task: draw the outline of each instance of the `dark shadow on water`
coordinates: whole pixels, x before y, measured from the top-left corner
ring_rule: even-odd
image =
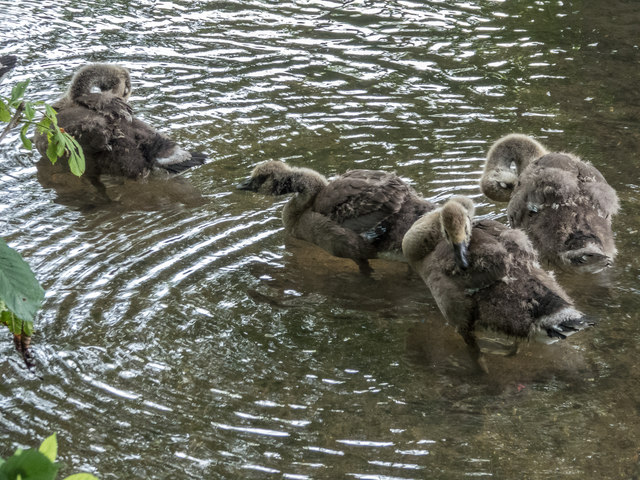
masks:
[[[92,211],[96,209],[114,209],[120,211],[147,210],[152,211],[175,207],[196,207],[202,205],[207,201],[198,190],[185,178],[181,176],[173,176],[160,172],[152,172],[147,178],[139,180],[103,175],[99,178],[106,188],[106,198],[86,177],[78,177],[74,175],[60,162],[53,164],[46,158],[42,158],[36,163],[37,179],[43,187],[54,191],[56,195],[54,202],[83,211]]]
[[[446,376],[449,380],[456,379],[462,384],[470,383],[496,394],[524,389],[532,385],[542,385],[550,383],[559,383],[579,389],[598,376],[598,370],[583,353],[582,348],[588,348],[589,338],[592,332],[587,330],[574,337],[548,345],[534,341],[522,343],[517,354],[510,356],[506,355],[507,349],[501,352],[497,342],[506,342],[510,339],[496,336],[488,332],[479,332],[478,337],[490,373],[484,374],[477,371],[464,342],[452,326],[446,324],[441,315],[437,311],[420,323],[415,324],[408,329],[406,343],[409,357],[416,366],[431,370],[436,374]]]
[[[342,308],[352,308],[359,311],[387,309],[393,311],[419,299],[431,297],[428,291],[416,273],[412,272],[407,263],[382,260],[369,261],[374,271],[370,278],[360,273],[356,264],[352,260],[334,257],[315,245],[289,237],[283,232],[286,252],[282,259],[283,263],[280,267],[269,264],[255,264],[252,268],[252,274],[257,277],[264,278],[262,291],[252,292],[253,296],[273,305],[288,307],[306,304],[317,301],[327,301],[336,302]]]

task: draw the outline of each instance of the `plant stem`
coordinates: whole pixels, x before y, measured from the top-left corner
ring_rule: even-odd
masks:
[[[17,108],[15,113],[9,122],[4,129],[0,134],[0,140],[6,136],[11,129],[15,128],[22,118],[22,114],[24,110],[25,106],[24,102],[21,102]]]

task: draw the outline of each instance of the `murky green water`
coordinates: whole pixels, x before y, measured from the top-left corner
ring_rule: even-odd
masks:
[[[212,160],[180,181],[110,186],[119,203],[90,209],[70,197],[67,184],[39,182],[34,156],[20,149],[17,133],[2,141],[0,157],[0,234],[28,260],[47,292],[34,339],[39,378],[26,372],[6,332],[0,344],[0,457],[57,431],[65,474],[87,469],[103,479],[146,478],[263,478],[452,479],[474,477],[547,479],[638,478],[640,442],[640,265],[638,261],[640,109],[640,5],[636,2],[480,1],[224,1],[38,2],[0,0],[0,52],[20,55],[20,65],[0,89],[5,94],[12,82],[32,77],[29,96],[50,101],[60,96],[75,69],[91,60],[118,63],[131,69],[134,91],[131,102],[137,115],[172,135],[189,148],[207,151]],[[504,205],[494,205],[481,195],[476,184],[488,146],[501,135],[515,131],[533,134],[551,148],[574,151],[595,164],[619,193],[623,210],[614,223],[620,255],[610,272],[590,277],[558,276],[581,309],[599,320],[599,325],[559,345],[528,345],[516,358],[489,357],[489,377],[474,376],[461,339],[444,322],[425,287],[400,264],[374,261],[375,281],[362,278],[353,263],[333,258],[316,248],[285,237],[279,217],[284,200],[237,192],[233,186],[259,161],[276,158],[330,175],[355,167],[394,169],[428,198],[440,200],[455,192],[475,197],[481,214],[505,220]]]

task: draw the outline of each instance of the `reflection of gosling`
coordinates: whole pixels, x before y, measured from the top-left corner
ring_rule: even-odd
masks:
[[[352,170],[329,182],[324,176],[310,169],[291,167],[279,161],[268,161],[257,166],[248,179],[238,185],[239,189],[253,191],[271,195],[296,194],[283,209],[283,220],[286,231],[294,237],[311,242],[337,257],[349,258],[355,261],[363,274],[368,275],[373,271],[367,261],[383,253],[401,254],[401,245],[404,234],[417,218],[434,208],[433,204],[419,197],[415,191],[395,174],[381,171],[365,170]]]
[[[499,139],[489,150],[484,172],[480,183],[483,193],[492,200],[509,202],[507,209],[509,220],[512,226],[524,229],[544,260],[560,266],[566,265],[581,271],[597,272],[611,265],[616,253],[611,225],[612,216],[617,213],[619,206],[617,195],[597,169],[573,155],[562,153],[550,153],[539,143],[526,135],[512,134]]]
[[[402,243],[403,253],[410,264],[425,281],[445,318],[455,326],[469,347],[472,356],[482,369],[487,371],[473,330],[479,327],[488,328],[519,339],[528,339],[541,331],[551,338],[562,338],[587,326],[583,314],[572,307],[572,302],[552,276],[538,266],[536,253],[523,231],[508,228],[499,222],[488,220],[471,223],[474,212],[473,202],[465,197],[453,197],[440,208],[419,219],[407,232]]]
[[[178,147],[174,141],[159,133],[152,127],[134,117],[131,108],[126,102],[131,92],[129,71],[116,65],[94,64],[81,68],[74,76],[66,94],[53,105],[58,112],[57,119],[58,125],[75,138],[82,147],[85,157],[87,178],[103,192],[104,187],[99,180],[99,174],[108,174],[136,179],[146,176],[152,169],[159,168],[175,173],[203,163],[206,157],[200,153],[191,153]],[[46,135],[36,134],[36,146],[41,154],[45,157],[48,144]]]
[[[7,55],[0,57],[0,83],[5,75],[14,68],[17,62],[17,57],[12,55]]]

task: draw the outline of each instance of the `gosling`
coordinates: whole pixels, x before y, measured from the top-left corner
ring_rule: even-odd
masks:
[[[401,256],[402,238],[411,225],[421,216],[435,208],[432,203],[420,197],[415,190],[394,173],[372,170],[352,170],[330,181],[315,170],[293,167],[279,161],[268,161],[255,167],[250,177],[238,185],[238,189],[273,195],[295,194],[285,206],[282,217],[285,229],[291,236],[315,244],[334,256],[352,259],[358,266],[361,273],[369,277],[373,271],[367,260],[383,256],[394,260]]]
[[[508,202],[507,210],[510,226],[524,229],[543,259],[547,263],[577,271],[596,273],[612,265],[617,252],[611,225],[612,217],[618,212],[619,202],[615,191],[595,167],[572,154],[548,152],[545,147],[532,138],[519,134],[510,134],[495,142],[489,151],[480,185],[484,194],[491,200]]]
[[[466,197],[453,197],[440,208],[419,219],[407,232],[402,243],[402,250],[410,265],[417,271],[428,287],[444,317],[455,327],[466,343],[473,359],[482,371],[488,371],[475,335],[475,328],[483,327],[515,338],[516,342],[511,353],[515,354],[520,340],[533,338],[540,332],[545,339],[563,339],[588,325],[584,315],[574,308],[571,300],[550,274],[540,268],[537,262],[537,254],[524,232],[518,229],[510,229],[497,221],[483,220],[473,223],[474,203]]]
[[[152,170],[159,169],[175,174],[204,163],[206,156],[201,153],[192,153],[182,149],[171,139],[158,132],[152,127],[134,116],[127,101],[131,93],[130,75],[127,69],[116,65],[102,64],[91,64],[80,69],[74,76],[66,94],[54,103],[58,125],[75,138],[83,149],[86,167],[85,176],[103,193],[105,188],[98,178],[102,173],[134,179],[145,178]],[[45,157],[48,146],[47,135],[36,132],[35,143],[38,150]]]

